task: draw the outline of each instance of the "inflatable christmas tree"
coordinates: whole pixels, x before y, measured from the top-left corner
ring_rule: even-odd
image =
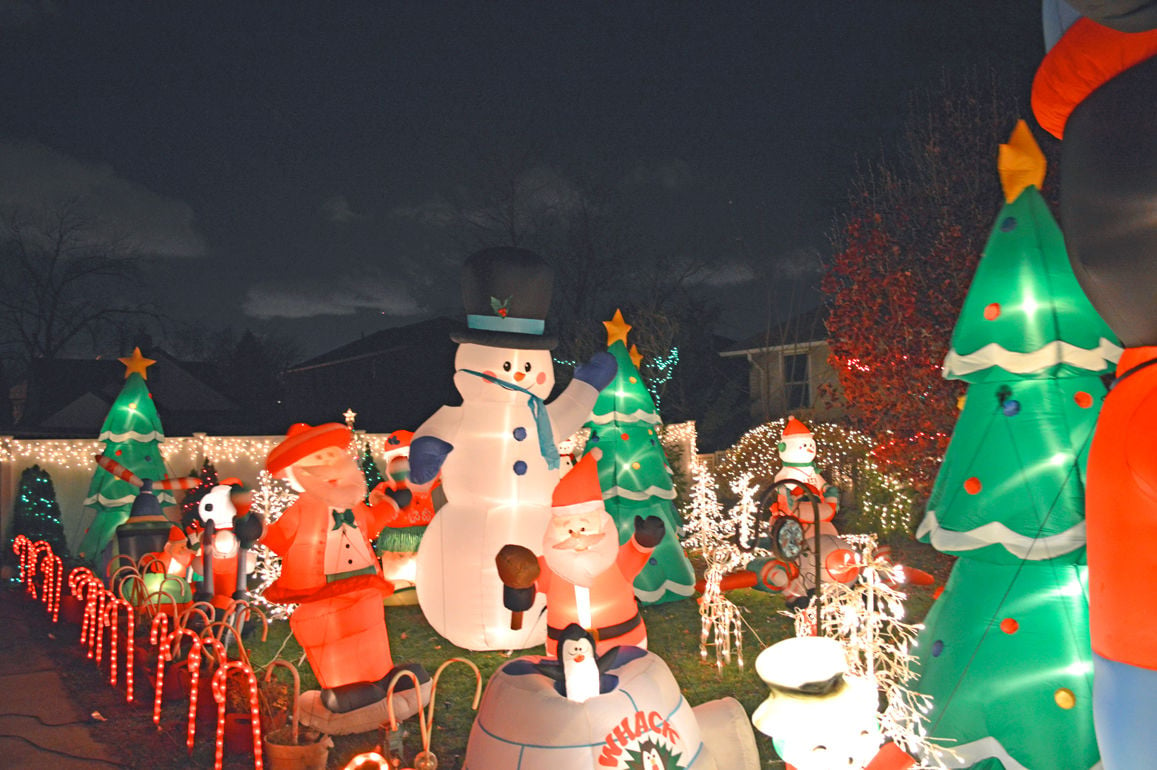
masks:
[[[621,543],[625,543],[633,536],[635,516],[659,516],[667,527],[664,538],[634,583],[635,596],[644,604],[653,604],[687,597],[693,593],[694,573],[678,540],[679,517],[674,505],[675,493],[672,482],[672,473],[660,442],[660,416],[639,372],[637,352],[627,351],[626,338],[631,326],[625,322],[619,310],[607,323],[608,349],[618,363],[617,377],[599,394],[587,426],[591,432],[587,448],[599,447],[603,452],[598,461],[599,479],[607,510],[617,523]]]
[[[1099,761],[1092,720],[1084,514],[1084,470],[1089,444],[1106,388],[1101,379],[1120,352],[1113,335],[1086,299],[1071,271],[1059,229],[1038,191],[1044,176],[1044,158],[1022,121],[999,156],[1005,200],[966,298],[944,366],[944,377],[970,383],[963,408],[916,536],[940,550],[960,557],[918,640],[918,691],[934,697],[927,730],[960,756],[964,767],[1091,768]]]
[[[112,405],[101,429],[100,439],[105,445],[103,455],[112,458],[142,479],[159,480],[166,476],[160,445],[164,438],[161,423],[146,382],[148,366],[155,362],[144,357],[137,347],[132,356],[119,359],[126,366],[124,386]],[[117,528],[128,519],[139,487],[98,467],[94,473],[85,502],[86,516],[91,513],[92,519],[77,555],[92,562],[105,561],[102,555],[112,540]],[[158,490],[155,495],[162,507],[175,504],[175,499],[169,490]]]

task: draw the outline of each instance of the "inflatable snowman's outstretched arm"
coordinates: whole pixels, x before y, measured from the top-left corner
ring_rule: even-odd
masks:
[[[613,380],[617,372],[617,363],[612,355],[604,351],[596,353],[590,360],[577,368],[572,381],[562,393],[547,406],[556,441],[564,439],[579,429],[587,420],[600,391]]]
[[[421,485],[432,482],[437,475],[446,457],[453,448],[462,418],[461,407],[444,406],[440,408],[415,431],[409,448],[410,486]]]

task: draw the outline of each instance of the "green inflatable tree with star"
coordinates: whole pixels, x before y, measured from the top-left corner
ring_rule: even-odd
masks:
[[[618,525],[620,543],[626,543],[634,533],[634,517],[659,516],[667,527],[663,539],[634,583],[635,596],[644,604],[654,604],[692,596],[695,577],[678,539],[679,516],[674,504],[675,494],[671,471],[660,441],[661,419],[637,366],[641,359],[636,350],[628,351],[626,340],[630,327],[617,310],[614,318],[607,323],[608,349],[618,363],[617,376],[599,395],[586,427],[591,431],[586,450],[597,447],[603,452],[598,461],[599,479],[606,509]]]
[[[101,429],[100,440],[104,442],[103,455],[112,458],[142,479],[160,480],[166,476],[160,445],[164,438],[161,422],[146,382],[147,368],[155,362],[143,356],[139,348],[135,348],[132,356],[119,359],[126,366],[124,386],[111,406]],[[84,502],[86,520],[91,519],[78,551],[79,557],[99,566],[107,562],[110,555],[106,551],[113,542],[117,528],[129,518],[131,508],[139,488],[97,466]],[[169,490],[157,490],[155,494],[162,507],[175,504],[175,498]]]
[[[1088,448],[1106,388],[1100,376],[1111,371],[1120,348],[1079,287],[1069,265],[1061,232],[1038,191],[1044,177],[1044,158],[1022,120],[999,156],[1006,202],[998,216],[961,311],[944,366],[944,377],[966,381],[970,387],[916,537],[958,558],[942,594],[928,615],[917,645],[919,681],[912,688],[934,698],[926,723],[929,734],[963,759],[961,767],[1092,768],[1099,760],[1092,719],[1092,673],[1085,566],[1084,477]]]

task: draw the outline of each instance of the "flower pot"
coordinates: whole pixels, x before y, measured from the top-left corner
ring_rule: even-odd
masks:
[[[286,726],[263,736],[265,764],[272,770],[324,770],[328,761],[328,753],[333,744],[329,737],[312,730],[304,729],[300,731],[298,744],[291,744],[291,728]]]
[[[60,606],[59,619],[64,622],[76,625],[80,625],[83,621],[85,602],[70,594],[66,593],[62,593],[60,600]]]
[[[254,750],[253,741],[253,727],[251,715],[247,713],[225,713],[223,746],[226,753],[234,755],[252,755]]]
[[[198,686],[196,719],[200,722],[208,722],[215,723],[217,718],[217,705],[213,695],[211,685],[212,671],[202,668],[198,680]],[[166,671],[166,690],[168,690],[168,683],[171,677],[177,684],[178,697],[187,702],[189,698],[191,677],[185,661],[179,661],[174,665],[176,676],[170,677],[170,672]]]
[[[188,698],[187,664],[184,660],[166,662],[162,700],[166,702]],[[157,679],[157,656],[155,648],[151,645],[138,642],[134,651],[137,676],[139,682],[147,682],[155,693]],[[181,681],[179,671],[185,671],[185,681]]]

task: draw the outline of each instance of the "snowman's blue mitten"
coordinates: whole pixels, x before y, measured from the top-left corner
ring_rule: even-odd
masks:
[[[617,362],[612,354],[601,350],[595,354],[585,363],[576,368],[574,378],[590,385],[597,390],[601,390],[613,380],[617,372]]]
[[[446,457],[454,447],[448,442],[433,436],[421,436],[412,441],[409,454],[410,480],[417,484],[424,484],[433,480],[439,471]]]

